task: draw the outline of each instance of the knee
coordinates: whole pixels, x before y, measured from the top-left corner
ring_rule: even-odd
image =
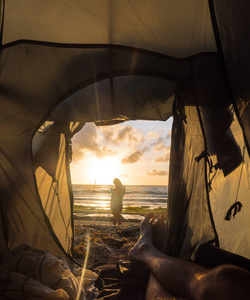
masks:
[[[245,294],[244,289],[248,288],[250,276],[250,273],[244,270],[234,266],[228,265],[222,265],[224,266],[219,266],[211,270],[205,275],[201,277],[198,290],[199,292],[199,299],[244,299]],[[241,297],[239,298],[240,293]]]
[[[217,281],[225,282],[229,284],[237,282],[243,277],[241,276],[247,275],[250,273],[236,266],[230,265],[223,265],[217,267],[212,271],[211,272],[211,276],[214,277],[214,280],[219,280]]]

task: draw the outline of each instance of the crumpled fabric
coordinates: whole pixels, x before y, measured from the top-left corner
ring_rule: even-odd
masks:
[[[3,254],[0,266],[1,273],[0,276],[0,296],[16,299],[29,299],[64,299],[75,300],[78,291],[81,273],[81,268],[75,269],[73,273],[65,259],[55,257],[48,251],[41,251],[26,245],[21,245],[11,252],[9,251]],[[89,300],[93,300],[97,298],[97,289],[93,286],[97,276],[95,273],[89,270],[85,270],[85,276],[81,290],[81,294],[80,299]]]

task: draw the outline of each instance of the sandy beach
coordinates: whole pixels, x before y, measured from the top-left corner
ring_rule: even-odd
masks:
[[[138,239],[140,231],[139,228],[140,224],[140,220],[135,220],[131,219],[127,220],[123,220],[121,226],[114,226],[112,223],[112,218],[96,217],[80,218],[76,216],[75,223],[75,258],[82,264],[86,251],[86,233],[88,229],[90,233],[90,253],[87,265],[88,267],[98,262],[109,263],[115,263],[120,260],[127,260],[128,251],[131,249]]]

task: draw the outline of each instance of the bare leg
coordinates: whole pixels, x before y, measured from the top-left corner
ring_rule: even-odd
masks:
[[[182,300],[186,300],[183,298],[177,298],[160,283],[155,276],[151,273],[149,278],[147,291],[146,294],[146,300],[178,300],[176,299]],[[153,243],[156,248],[162,253],[166,253],[166,233],[167,229],[166,222],[166,215],[162,215],[156,220],[152,220]]]
[[[113,212],[113,224],[115,227],[117,220],[117,213],[115,212]]]
[[[148,287],[146,294],[146,300],[189,300],[185,298],[176,297],[172,294],[161,284],[160,283],[152,273],[151,273],[149,278]]]
[[[153,244],[152,223],[151,219],[154,218],[153,213],[149,213],[141,224],[141,236],[136,244],[129,253],[129,258],[131,261],[136,260],[143,262],[151,271],[155,279],[149,279],[151,280],[158,281],[161,285],[167,291],[164,296],[166,300],[172,295],[186,299],[214,299],[212,300],[219,299],[247,299],[250,291],[249,285],[250,273],[235,267],[230,266],[224,267],[220,267],[211,271],[195,264],[162,254]],[[160,287],[162,293],[164,290]],[[238,288],[234,288],[236,284]],[[164,299],[162,295],[160,299]],[[151,295],[147,294],[153,299]]]
[[[158,219],[153,221],[152,224],[153,242],[154,246],[161,252],[165,254],[166,254],[167,249],[166,242],[167,230],[166,219],[166,215],[161,215]]]
[[[121,213],[119,211],[117,214],[118,225],[121,225]]]
[[[147,265],[153,274],[153,278],[150,278],[150,283],[153,285],[148,288],[147,298],[150,299],[149,296],[150,290],[156,290],[157,282],[158,280],[158,287],[161,288],[161,298],[163,297],[162,293],[167,292],[163,295],[169,300],[172,295],[183,297],[183,298],[187,297],[187,294],[190,299],[191,297],[189,290],[186,283],[189,279],[185,276],[183,276],[183,271],[180,265],[175,263],[176,258],[169,257],[160,252],[153,244],[153,224],[155,221],[153,213],[149,213],[141,223],[141,235],[138,241],[134,247],[130,250],[129,255],[129,261],[137,260],[142,262]],[[173,277],[173,272],[176,274],[177,280]],[[183,286],[182,290],[185,292],[180,291],[180,286]],[[158,236],[158,243],[160,239]]]

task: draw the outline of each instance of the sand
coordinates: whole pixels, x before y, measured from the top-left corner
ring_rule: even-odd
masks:
[[[95,218],[79,219],[79,218],[75,220],[75,253],[74,257],[82,264],[86,251],[86,233],[88,229],[90,232],[90,253],[87,265],[89,267],[96,263],[115,263],[120,260],[127,260],[128,251],[131,249],[138,239],[140,231],[139,228],[140,221],[132,220],[122,222],[121,226],[113,226],[111,218]]]

